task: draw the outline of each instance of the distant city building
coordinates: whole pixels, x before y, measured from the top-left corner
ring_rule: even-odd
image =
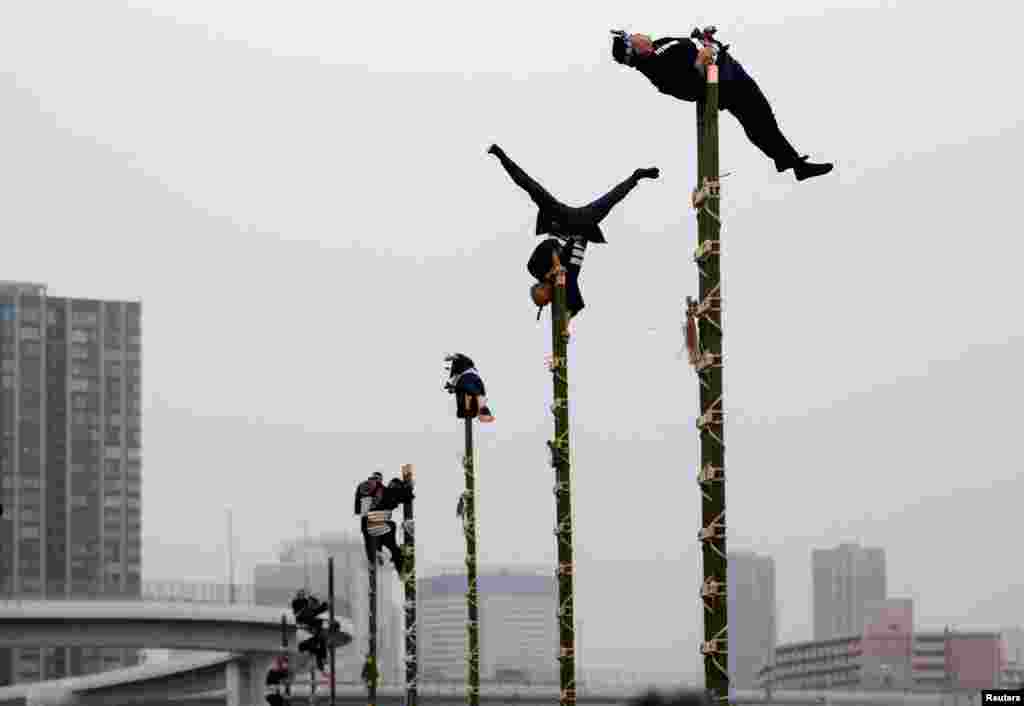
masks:
[[[1007,658],[1010,663],[1024,664],[1024,630],[1020,627],[1010,627],[1003,630],[1007,653]]]
[[[38,598],[138,596],[141,584],[141,310],[140,303],[52,297],[43,284],[0,282],[0,500],[4,510],[0,523],[0,595]],[[138,650],[47,648],[0,649],[0,685],[86,674],[136,663]]]
[[[728,556],[728,591],[727,596],[730,631],[728,651],[730,682],[735,689],[756,689],[759,669],[772,662],[777,636],[776,619],[775,568],[773,558],[748,552],[730,552]]]
[[[861,683],[869,688],[908,689],[913,687],[912,659],[914,646],[913,600],[889,598],[881,601],[870,601],[865,604],[864,627],[861,636]]]
[[[480,637],[480,679],[505,682],[522,681],[533,683],[556,682],[558,633],[557,612],[557,584],[553,576],[499,570],[478,574]],[[423,681],[464,681],[466,672],[467,616],[466,598],[467,580],[465,573],[451,573],[418,580],[418,627],[421,677]]]
[[[813,605],[814,639],[818,641],[858,634],[863,630],[867,603],[884,600],[887,596],[886,585],[886,567],[884,550],[880,548],[863,548],[855,544],[842,544],[833,549],[814,549],[812,554]]]
[[[881,670],[882,675],[891,674],[893,679],[880,679],[876,661],[871,657],[878,654],[879,646],[870,647],[871,638],[865,639],[865,634],[839,637],[828,640],[781,645],[776,648],[774,664],[762,670],[760,687],[776,690],[819,690],[823,689],[876,690],[892,690],[922,692],[974,693],[986,688],[1014,688],[1024,682],[1024,667],[1006,660],[1006,638],[1001,631],[981,632],[941,631],[919,632],[913,634],[910,679],[902,682],[898,667]],[[902,638],[888,640],[892,652],[898,651]],[[893,634],[903,632],[901,626]]]
[[[360,534],[323,534],[308,542],[299,539],[285,544],[279,562],[258,564],[254,570],[253,597],[257,605],[278,606],[285,612],[290,612],[290,602],[298,588],[307,587],[324,600],[328,595],[327,556],[333,556],[335,561],[335,596],[337,613],[350,619],[353,624],[353,642],[337,652],[338,682],[360,683],[362,669],[368,649],[369,581],[364,545]],[[389,561],[378,573],[378,632],[377,641],[378,667],[384,684],[403,684],[405,679],[405,637],[404,589]]]

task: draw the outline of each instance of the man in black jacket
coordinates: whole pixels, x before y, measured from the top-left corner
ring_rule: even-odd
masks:
[[[701,102],[705,94],[707,66],[714,62],[717,54],[719,70],[719,105],[737,118],[750,141],[772,160],[780,173],[792,168],[798,181],[830,173],[833,167],[831,163],[809,163],[806,155],[800,156],[780,130],[770,104],[755,81],[727,51],[712,44],[699,48],[692,38],[664,37],[653,41],[649,35],[613,32],[612,54],[615,61],[635,69],[648,78],[660,92],[688,102]]]
[[[354,514],[361,517],[361,527],[367,558],[370,563],[376,560],[374,545],[369,534],[366,513],[372,509],[378,498],[382,496],[384,488],[383,481],[383,473],[375,472],[367,480],[360,483],[357,487],[355,493]]]
[[[367,513],[374,511],[385,511],[389,519],[393,507],[381,507],[381,503],[388,496],[383,481],[383,473],[375,472],[365,481],[359,484],[356,489],[354,510],[355,514],[361,516],[361,527],[367,559],[371,564],[376,560],[382,566],[384,562],[383,557],[379,552],[383,547],[389,550],[396,571],[401,575],[404,569],[403,557],[396,541],[397,531],[396,523],[388,519],[382,523],[378,522],[371,525]]]
[[[488,152],[497,158],[514,183],[526,192],[538,207],[536,234],[551,236],[536,247],[528,262],[527,270],[537,280],[530,288],[531,297],[538,308],[538,320],[544,306],[551,302],[554,276],[561,267],[566,270],[566,291],[569,320],[585,308],[578,281],[586,248],[588,243],[606,243],[600,224],[610,211],[628,195],[643,178],[656,179],[661,174],[657,168],[639,169],[607,193],[586,206],[572,207],[561,203],[506,155],[498,145],[491,145]]]

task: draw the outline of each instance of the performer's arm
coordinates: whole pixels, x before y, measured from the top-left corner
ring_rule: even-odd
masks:
[[[557,249],[552,249],[552,266],[547,275],[547,279],[553,282],[558,273],[562,268]]]

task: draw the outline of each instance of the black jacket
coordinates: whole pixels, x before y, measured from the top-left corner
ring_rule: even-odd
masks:
[[[706,90],[706,75],[695,66],[698,53],[697,45],[688,38],[664,37],[653,42],[655,53],[639,59],[634,67],[647,77],[661,93],[689,102],[703,101]],[[729,52],[721,52],[717,61],[719,69],[719,108],[725,110],[740,108],[752,93],[760,91],[755,81]]]
[[[361,500],[365,497],[370,497],[374,494],[370,490],[370,481],[364,481],[358,485],[355,492],[354,513],[356,515],[362,515],[362,505]]]
[[[665,37],[653,41],[654,53],[645,57],[639,57],[634,65],[636,69],[646,76],[660,92],[690,102],[701,100],[705,94],[706,80],[704,76],[695,66],[698,50],[693,41],[687,38]]]
[[[536,225],[536,235],[569,235],[578,236],[587,241],[605,244],[607,241],[599,224],[593,223],[591,218],[581,208],[566,207],[551,209],[540,209],[537,214]]]
[[[570,238],[563,242],[553,239],[547,239],[536,246],[527,263],[527,271],[539,281],[543,281],[552,266],[552,254],[558,254],[560,263],[566,270],[566,282],[567,308],[572,316],[578,314],[585,306],[579,285],[579,277],[581,272],[582,258],[586,248],[586,241],[582,238]]]

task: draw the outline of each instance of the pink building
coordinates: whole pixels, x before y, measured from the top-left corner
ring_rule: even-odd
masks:
[[[913,687],[913,671],[912,660],[914,644],[913,599],[887,599],[879,601],[873,601],[866,604],[864,626],[860,641],[860,674],[862,683],[865,687],[906,689]]]
[[[1000,684],[1002,672],[1007,668],[1006,651],[1002,635],[989,633],[954,633],[948,633],[945,645],[946,671],[954,690],[976,690],[996,688]]]
[[[866,618],[861,640],[862,655],[884,659],[891,658],[909,662],[913,649],[913,599],[888,599],[871,603],[866,608]]]

